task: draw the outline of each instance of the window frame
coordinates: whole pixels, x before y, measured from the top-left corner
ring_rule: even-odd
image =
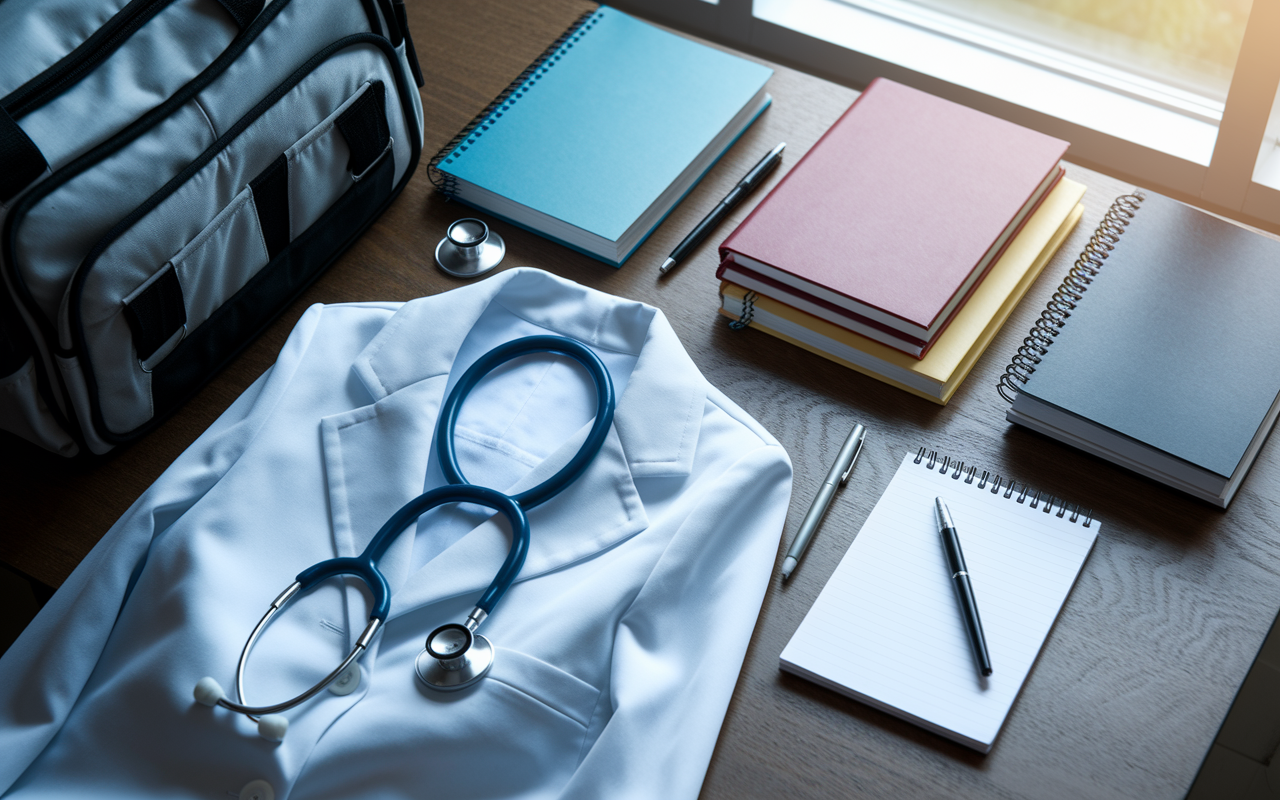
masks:
[[[1214,104],[1199,104],[1103,66],[1074,73],[1072,61],[1025,40],[1020,47],[1002,48],[1001,33],[971,37],[973,25],[939,26],[921,6],[921,14],[903,13],[903,0],[613,0],[619,9],[860,90],[880,75],[1072,142],[1067,160],[1280,234],[1280,114],[1273,113],[1280,73],[1280,0],[1254,0],[1237,64],[1219,120]]]

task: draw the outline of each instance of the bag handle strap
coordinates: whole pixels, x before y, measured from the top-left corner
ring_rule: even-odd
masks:
[[[6,204],[43,174],[48,168],[47,162],[39,149],[6,110],[0,106],[0,204]]]

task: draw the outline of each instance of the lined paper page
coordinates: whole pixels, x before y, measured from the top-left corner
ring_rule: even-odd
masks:
[[[834,573],[782,653],[782,667],[982,751],[989,750],[1095,540],[1100,523],[1084,527],[1084,516],[1071,523],[1069,512],[1058,518],[1059,502],[1046,515],[1044,499],[1031,509],[1034,493],[1017,502],[1021,487],[1006,499],[1007,480],[998,494],[979,486],[981,471],[972,483],[940,472],[941,457],[933,471],[908,454]],[[942,549],[934,515],[934,497],[941,497],[950,509],[968,566],[994,673],[984,680],[978,674]]]

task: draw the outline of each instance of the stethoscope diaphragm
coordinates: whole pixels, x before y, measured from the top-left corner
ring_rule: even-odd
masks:
[[[488,639],[461,624],[449,623],[438,628],[428,636],[424,649],[415,659],[415,670],[418,678],[431,688],[443,691],[456,691],[472,685],[487,675],[494,662],[494,650]]]
[[[499,265],[505,253],[505,244],[502,238],[479,219],[465,218],[453,222],[447,230],[446,237],[439,242],[435,251],[435,260],[441,270],[456,277],[472,278],[484,275]]]

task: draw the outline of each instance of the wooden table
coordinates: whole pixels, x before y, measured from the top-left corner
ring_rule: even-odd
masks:
[[[755,331],[733,332],[717,314],[715,237],[673,275],[657,281],[657,266],[674,245],[762,154],[781,140],[789,144],[781,176],[854,99],[855,91],[778,66],[769,86],[775,102],[626,264],[617,270],[498,221],[489,220],[509,244],[503,267],[535,266],[605,291],[649,302],[664,311],[705,376],[766,426],[786,446],[795,467],[794,496],[782,542],[788,543],[853,420],[871,430],[851,487],[839,495],[800,569],[788,586],[772,583],[702,792],[706,798],[963,797],[1173,797],[1185,794],[1280,604],[1279,456],[1275,444],[1265,447],[1229,511],[1225,513],[1005,422],[996,379],[1114,197],[1131,187],[1089,170],[1068,166],[1068,176],[1087,185],[1084,218],[946,408],[934,405]],[[925,445],[1093,507],[1103,532],[991,754],[984,756],[778,670],[778,656],[886,485],[903,453]],[[301,312],[312,303],[408,299],[460,286],[433,266],[432,251],[450,221],[473,213],[431,191],[425,162],[589,4],[575,0],[523,3],[516,0],[410,0],[410,22],[426,80],[424,161],[402,196],[359,242],[230,367],[156,432],[95,466],[70,466],[7,437],[0,475],[0,560],[50,586],[57,586],[130,503],[272,360]],[[764,191],[740,206],[721,235],[744,217]]]

